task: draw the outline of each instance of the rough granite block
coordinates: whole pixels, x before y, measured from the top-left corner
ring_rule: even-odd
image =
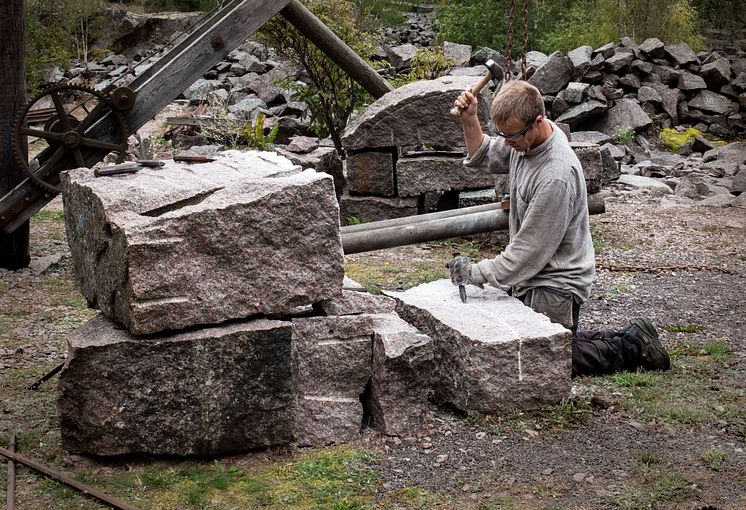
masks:
[[[463,157],[429,156],[417,156],[415,157],[401,157],[396,164],[398,196],[412,196],[431,191],[438,191],[474,189],[494,186],[495,176],[480,168],[468,167],[463,164]]]
[[[488,286],[483,290],[473,286],[467,286],[467,304],[460,301],[457,288],[450,281],[443,279],[416,287],[403,292],[384,292],[398,301],[397,312],[404,319],[432,338],[435,350],[435,365],[434,386],[436,398],[461,410],[487,413],[536,408],[542,405],[557,403],[568,395],[571,387],[571,333],[560,325],[551,323],[547,317],[537,313],[503,292]]]
[[[434,362],[434,351],[431,339],[394,313],[379,316],[374,327],[373,350],[373,367],[371,383],[370,407],[373,426],[379,432],[390,435],[404,435],[425,427],[425,422],[429,409],[428,399],[431,393]]]
[[[91,306],[125,325],[134,335],[147,334],[263,314],[275,313],[340,295],[344,272],[338,208],[331,176],[310,170],[300,171],[286,159],[273,153],[231,151],[212,163],[194,164],[168,162],[160,169],[143,169],[132,175],[96,178],[89,169],[77,169],[62,174],[67,235],[78,287]]]
[[[298,392],[304,395],[319,395],[358,396],[362,394],[370,377],[372,350],[372,334],[373,320],[371,315],[351,315],[349,316],[315,317],[293,319],[293,354],[295,375]]]
[[[599,144],[589,142],[570,142],[571,147],[580,161],[586,183],[587,192],[590,194],[600,191],[602,177],[604,174],[604,168]]]
[[[293,372],[296,388],[297,407],[295,431],[298,443],[302,445],[323,445],[348,441],[358,437],[362,425],[363,407],[360,400],[371,376],[373,315],[354,315],[356,316],[302,318],[293,320]]]
[[[389,197],[396,196],[396,191],[394,181],[394,156],[395,148],[383,151],[373,151],[349,154],[345,160],[347,183],[347,192],[354,194],[370,194]]]
[[[103,315],[99,315],[72,333],[68,339],[69,353],[59,381],[58,407],[63,448],[73,453],[104,455],[139,453],[187,455],[209,455],[223,452],[283,444],[292,441],[294,436],[294,402],[291,372],[291,323],[263,319],[203,328],[168,336],[144,339],[135,337]]]
[[[327,396],[298,396],[297,407],[296,440],[299,446],[323,446],[354,441],[360,438],[363,416],[363,408],[359,397]]]
[[[430,146],[452,147],[454,143],[463,144],[463,132],[459,120],[449,114],[454,101],[463,90],[474,85],[474,76],[446,76],[431,80],[425,80],[407,84],[387,93],[370,105],[363,113],[347,126],[342,137],[342,144],[346,150],[352,150],[379,147],[432,145]],[[487,132],[490,101],[486,88],[481,94],[479,100],[480,108],[478,114],[483,130]]]

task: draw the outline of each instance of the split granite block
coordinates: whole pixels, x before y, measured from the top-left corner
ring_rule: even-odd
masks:
[[[374,326],[372,375],[370,401],[370,411],[373,427],[380,432],[389,435],[407,435],[425,428],[427,416],[430,410],[429,399],[432,390],[434,361],[433,343],[430,338],[402,319],[395,313],[379,314]]]
[[[460,301],[457,287],[447,279],[432,282],[401,292],[384,292],[398,301],[397,314],[433,339],[435,353],[435,364],[433,380],[436,399],[452,405],[461,410],[488,413],[530,409],[559,402],[569,394],[571,386],[571,332],[560,325],[551,323],[548,318],[535,312],[504,292],[490,287],[483,289],[473,286],[467,286],[467,304]]]
[[[213,163],[195,164],[168,162],[160,169],[142,169],[136,174],[96,178],[90,169],[76,169],[62,174],[67,235],[78,285],[89,305],[126,326],[135,336],[283,311],[340,295],[344,272],[338,208],[331,176],[309,170],[301,171],[284,158],[273,153],[227,151]]]
[[[297,400],[296,427],[296,439],[299,445],[322,445],[351,441],[359,438],[363,417],[363,407],[360,399],[370,379],[372,358],[372,332],[374,315],[350,315],[346,316],[314,317],[293,319],[293,368]]]
[[[137,338],[103,315],[99,315],[70,334],[68,357],[59,380],[58,407],[63,448],[73,453],[104,455],[139,453],[187,455],[203,455],[283,444],[293,441],[295,403],[291,369],[292,326],[290,322],[262,319],[202,328],[172,335],[149,338]]]

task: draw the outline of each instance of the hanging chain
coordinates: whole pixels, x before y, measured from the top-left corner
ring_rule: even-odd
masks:
[[[528,18],[529,0],[524,0],[523,7],[522,30],[522,38],[521,61],[521,79],[526,81],[526,62],[528,31]]]
[[[513,49],[514,29],[513,29],[515,17],[515,0],[511,0],[509,5],[508,24],[508,32],[507,59],[507,63],[508,71],[505,77],[506,80],[512,79],[513,65],[513,59],[512,57]]]

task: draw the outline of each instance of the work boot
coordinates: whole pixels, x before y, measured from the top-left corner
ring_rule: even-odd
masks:
[[[624,339],[640,346],[640,366],[647,370],[668,370],[670,367],[670,362],[669,355],[659,339],[657,331],[653,325],[646,318],[638,318],[633,320],[619,331],[617,335]]]

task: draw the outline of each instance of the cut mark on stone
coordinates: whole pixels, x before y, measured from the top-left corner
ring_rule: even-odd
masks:
[[[219,187],[199,193],[191,197],[184,199],[141,213],[142,216],[157,217],[169,212],[171,212],[182,208],[199,204],[208,198],[208,197],[217,192],[224,189],[224,187]]]
[[[306,400],[321,402],[351,403],[360,403],[359,397],[353,397],[331,396],[309,396],[307,395],[303,397],[305,401]]]
[[[183,297],[165,297],[163,298],[159,298],[144,300],[139,300],[135,303],[139,306],[147,307],[150,306],[157,306],[169,304],[180,303],[188,303],[191,301],[187,298]]]
[[[317,346],[338,345],[343,345],[353,343],[362,343],[371,342],[371,338],[351,338],[353,339],[341,340],[323,340],[316,343]]]
[[[519,339],[518,344],[518,356],[517,354],[518,362],[518,379],[519,381],[523,381],[522,368],[522,361],[521,357],[522,351],[522,340]]]
[[[180,243],[184,241],[184,237],[180,237],[172,237],[156,239],[151,239],[140,241],[136,245],[163,245],[176,244]]]

